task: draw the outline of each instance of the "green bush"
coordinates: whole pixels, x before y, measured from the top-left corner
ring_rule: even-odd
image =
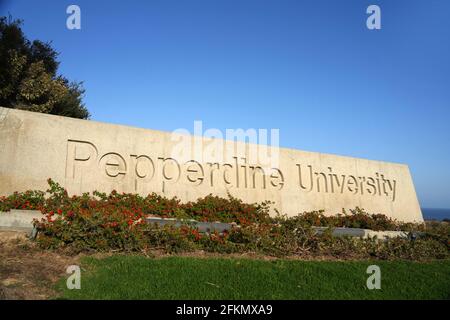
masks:
[[[2,196],[0,198],[0,211],[9,211],[12,209],[40,210],[43,210],[43,205],[45,201],[45,193],[41,191],[27,191],[23,193],[16,192],[8,197]]]
[[[376,231],[382,231],[386,230],[395,231],[403,231],[424,230],[423,225],[408,223],[401,223],[382,214],[370,214],[358,207],[357,207],[348,213],[344,210],[342,214],[333,215],[329,216],[325,215],[323,210],[319,211],[305,212],[293,218],[289,219],[288,223],[295,224],[299,224],[305,226],[328,227],[338,227],[357,228],[368,229]]]
[[[35,222],[39,232],[37,240],[40,246],[47,249],[64,248],[77,252],[84,251],[135,251],[160,250],[171,253],[199,250],[221,253],[241,253],[252,252],[279,257],[284,256],[293,256],[309,258],[326,257],[341,259],[407,259],[411,260],[444,259],[449,257],[449,247],[450,228],[448,222],[435,222],[425,225],[401,224],[381,214],[371,215],[359,208],[336,216],[326,216],[323,211],[306,212],[295,217],[277,216],[272,219],[269,215],[269,202],[258,204],[247,204],[232,197],[226,199],[210,195],[195,202],[182,203],[176,198],[170,199],[154,194],[143,197],[139,195],[112,192],[108,195],[100,192],[69,197],[66,190],[50,179],[47,194],[37,191],[29,191],[0,198],[0,210],[5,211],[18,208],[42,210],[43,219]],[[388,230],[425,231],[421,237],[415,240],[399,238],[383,241],[345,237],[333,237],[332,232],[335,227],[365,228],[375,230]],[[236,222],[236,226],[229,232],[202,234],[188,223],[179,228],[171,226],[160,227],[146,222],[148,216],[170,217],[208,221]],[[314,226],[329,227],[321,236],[315,232]]]

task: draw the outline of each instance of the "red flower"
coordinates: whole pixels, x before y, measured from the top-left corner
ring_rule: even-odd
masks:
[[[197,231],[199,230],[194,229],[191,231],[192,235],[194,235],[195,240],[197,241],[201,239],[201,236],[199,232]]]

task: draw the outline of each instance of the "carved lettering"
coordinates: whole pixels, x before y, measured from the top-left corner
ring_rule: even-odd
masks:
[[[323,192],[328,193],[339,193],[341,194],[348,193],[356,195],[375,195],[384,196],[391,199],[391,201],[395,201],[396,197],[397,181],[393,179],[387,179],[384,174],[382,174],[375,172],[374,177],[359,176],[342,174],[340,175],[334,173],[332,167],[327,167],[328,173],[319,171],[315,171],[312,165],[303,166],[301,164],[297,164],[298,174],[298,186],[300,190],[307,192],[315,190],[319,193]]]
[[[261,177],[262,185],[261,183],[262,189],[266,189],[266,177],[264,169],[259,166],[250,166],[250,169],[252,169],[252,177],[253,189],[255,189],[257,184],[257,175],[259,171],[259,176]]]
[[[283,188],[284,184],[284,177],[280,169],[274,168],[272,168],[272,172],[270,176],[271,181],[270,183],[271,185],[279,190],[280,190]]]
[[[98,151],[94,144],[86,141],[76,140],[68,140],[67,148],[66,169],[66,178],[74,179],[80,176],[76,171],[78,167],[81,170],[82,167],[86,167],[92,164],[91,163],[96,161],[98,155]]]
[[[163,157],[152,154],[123,154],[116,152],[100,152],[96,145],[88,141],[70,139],[67,143],[66,178],[73,180],[80,180],[84,174],[94,175],[91,179],[95,179],[95,171],[99,173],[99,179],[103,178],[115,183],[126,179],[128,185],[134,185],[135,191],[156,188],[165,193],[169,185],[182,184],[196,187],[204,184],[213,188],[264,190],[268,188],[275,190],[281,190],[288,183],[295,183],[300,192],[310,192],[340,194],[349,194],[363,196],[380,196],[395,202],[397,195],[397,180],[389,178],[383,173],[374,172],[372,176],[365,176],[355,175],[348,172],[335,172],[331,166],[326,166],[326,171],[322,171],[310,164],[296,164],[297,173],[286,181],[281,168],[268,168],[258,165],[249,163],[246,157],[232,157],[229,163],[216,162],[203,164],[195,159],[180,162],[176,159],[171,157]]]
[[[204,178],[204,170],[201,164],[198,162],[194,160],[189,160],[191,161],[186,162],[187,167],[186,172],[187,172],[186,176],[188,181],[197,185],[199,185],[203,182]]]
[[[100,159],[99,165],[103,170],[108,177],[113,178],[118,178],[116,177],[122,178],[126,175],[127,171],[127,165],[125,159],[118,153],[111,152],[102,156]]]

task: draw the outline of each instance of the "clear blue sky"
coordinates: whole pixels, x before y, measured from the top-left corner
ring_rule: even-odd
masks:
[[[179,128],[192,129],[194,120],[202,120],[206,128],[280,128],[281,146],[300,149],[409,164],[422,207],[450,207],[450,0],[340,0],[291,0],[179,0],[141,1],[57,0],[53,1],[1,0],[3,4],[1,10],[25,21],[24,30],[29,38],[50,41],[60,54],[60,72],[71,80],[84,81],[86,92],[85,102],[95,120],[170,131]],[[371,4],[380,5],[382,13],[382,30],[371,31],[366,28],[366,8]],[[69,4],[80,5],[82,13],[82,29],[69,31],[66,27],[66,9]]]

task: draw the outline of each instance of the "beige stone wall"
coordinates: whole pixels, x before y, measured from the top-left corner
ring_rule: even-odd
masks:
[[[343,208],[349,209],[359,206],[372,213],[382,213],[402,221],[423,221],[421,212],[410,173],[406,165],[279,148],[272,151],[271,162],[252,157],[254,150],[265,153],[267,147],[257,145],[227,142],[183,135],[176,138],[170,133],[22,111],[0,108],[0,196],[30,189],[47,190],[47,177],[61,183],[72,195],[95,190],[105,192],[114,191],[145,194],[155,192],[169,197],[176,196],[184,201],[195,200],[211,193],[226,197],[228,193],[247,202],[274,201],[276,210],[289,215],[295,215],[304,211],[324,209],[330,214],[341,213]]]

